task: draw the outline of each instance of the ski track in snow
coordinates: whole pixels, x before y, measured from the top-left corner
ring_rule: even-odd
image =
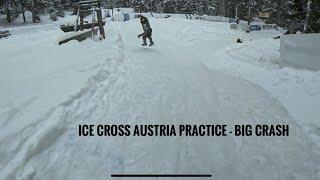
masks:
[[[269,68],[276,69],[273,65],[261,65],[256,58],[241,50],[255,46],[246,44],[226,49],[229,42],[234,41],[237,34],[211,30],[212,23],[174,19],[169,21],[160,19],[156,21],[152,19],[151,24],[154,29],[154,38],[156,45],[152,47],[140,47],[136,44],[142,42],[134,37],[141,28],[137,21],[107,24],[110,39],[100,42],[97,46],[106,43],[115,44],[114,48],[99,53],[98,56],[105,59],[104,63],[92,64],[86,68],[77,68],[79,72],[97,70],[96,74],[91,77],[84,88],[78,93],[56,107],[52,107],[48,112],[18,132],[1,139],[0,143],[9,146],[7,150],[1,149],[0,156],[6,158],[0,161],[0,179],[103,179],[112,173],[212,173],[215,179],[306,179],[315,180],[320,176],[319,161],[319,149],[309,138],[298,121],[294,120],[283,105],[262,88],[248,81],[242,79],[239,69],[231,67],[244,65],[235,63],[226,68],[220,64],[223,57],[235,58],[238,51],[240,61]],[[116,137],[78,137],[78,124],[229,124],[271,124],[273,123],[289,123],[291,128],[291,136],[282,138],[232,137]],[[7,120],[0,124],[7,124],[21,108],[37,100],[37,96],[24,101],[21,105],[0,114],[7,114]],[[193,51],[194,48],[205,48],[212,53],[218,67],[211,67],[204,51]],[[233,73],[237,70],[239,74],[232,76],[222,72],[229,69]],[[211,44],[215,40],[223,39],[222,35],[226,35],[225,42]],[[74,66],[71,64],[60,71],[63,72]],[[207,41],[203,35],[212,34]],[[85,40],[84,44],[95,45]],[[222,24],[216,28],[224,29]],[[192,26],[186,26],[192,21]]]

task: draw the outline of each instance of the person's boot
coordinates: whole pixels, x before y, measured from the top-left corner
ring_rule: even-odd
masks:
[[[152,40],[149,45],[150,46],[154,45],[154,42]]]
[[[147,45],[146,40],[147,39],[143,38],[143,42],[142,46],[146,46]]]

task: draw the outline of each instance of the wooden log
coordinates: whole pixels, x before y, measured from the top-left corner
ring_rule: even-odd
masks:
[[[94,32],[94,29],[95,25],[94,27],[95,22],[94,24],[95,20],[95,11],[93,8],[92,15],[92,24],[91,22],[92,26],[91,24],[92,30],[91,28],[92,32]],[[92,33],[92,40],[94,40],[94,33]]]
[[[93,30],[95,31],[89,30],[84,31],[72,32],[76,34],[70,36],[70,37],[63,38],[63,39],[59,41],[59,45],[63,44],[64,43],[68,42],[72,40],[76,40],[80,42],[92,36],[92,31],[95,34],[97,34],[98,29]]]
[[[85,4],[92,4],[99,3],[99,1],[97,0],[89,0],[85,1],[81,1],[76,4],[82,4],[80,5]]]
[[[81,4],[81,7],[84,8],[88,8],[96,6],[98,6],[98,3],[94,3],[90,4]]]
[[[11,35],[9,31],[0,31],[0,38],[6,37]]]
[[[11,35],[10,33],[6,34],[0,34],[0,38],[2,38],[7,37]]]
[[[75,31],[75,30],[74,25],[61,25],[60,28],[63,32],[68,32]],[[84,24],[83,29],[88,29],[92,28],[92,23],[86,23],[88,24]],[[95,27],[99,26],[98,22],[95,22],[94,24],[94,28]],[[77,25],[77,29],[76,31],[79,31],[80,29],[79,25],[78,27]],[[103,25],[105,25],[105,22],[103,22]]]
[[[0,31],[0,34],[10,33],[8,32],[10,31],[5,30],[7,31]]]

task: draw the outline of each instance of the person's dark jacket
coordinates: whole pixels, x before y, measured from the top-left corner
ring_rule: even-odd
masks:
[[[151,36],[152,30],[152,29],[147,18],[141,15],[140,18],[140,22],[142,25],[142,27],[144,32],[138,36]]]

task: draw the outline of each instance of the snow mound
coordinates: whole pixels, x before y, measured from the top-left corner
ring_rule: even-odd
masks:
[[[284,67],[288,66],[312,70],[320,70],[320,59],[319,61],[320,53],[319,49],[320,45],[320,34],[302,34],[298,35],[289,35],[281,36],[281,66]]]

